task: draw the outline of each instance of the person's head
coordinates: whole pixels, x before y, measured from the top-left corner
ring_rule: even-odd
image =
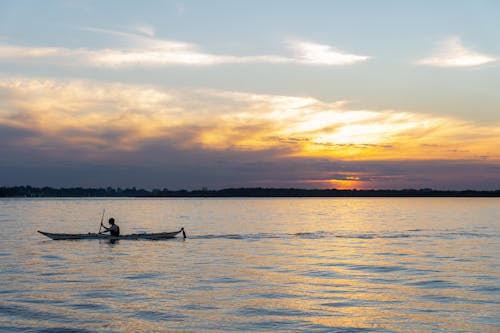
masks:
[[[110,218],[108,221],[108,222],[110,225],[114,225],[115,223],[115,219],[114,218]]]

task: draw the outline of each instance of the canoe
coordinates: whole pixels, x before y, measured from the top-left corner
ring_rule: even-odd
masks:
[[[48,237],[54,240],[70,240],[91,239],[114,240],[136,240],[140,239],[153,240],[157,240],[175,238],[180,232],[184,238],[187,238],[183,227],[179,231],[171,232],[151,233],[129,234],[128,235],[112,236],[108,234],[93,233],[81,234],[53,233],[39,231],[37,232]]]

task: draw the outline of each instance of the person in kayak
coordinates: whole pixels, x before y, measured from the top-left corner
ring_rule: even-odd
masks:
[[[120,230],[119,226],[115,224],[115,220],[114,218],[110,218],[108,221],[108,222],[110,226],[109,228],[105,226],[101,223],[101,226],[106,230],[103,232],[110,232],[110,235],[113,236],[119,236],[120,234]]]

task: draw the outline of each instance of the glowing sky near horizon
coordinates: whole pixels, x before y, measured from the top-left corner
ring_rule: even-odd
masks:
[[[24,185],[45,186],[101,186],[185,189],[237,187],[369,188],[500,189],[500,5],[497,1],[356,1],[210,1],[105,1],[2,1],[0,7],[0,186]]]

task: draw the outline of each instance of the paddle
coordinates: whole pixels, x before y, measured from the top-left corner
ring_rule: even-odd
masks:
[[[103,225],[103,220],[105,212],[105,209],[103,209],[103,211],[102,215],[99,229],[98,234],[102,233],[101,232],[101,229]]]

